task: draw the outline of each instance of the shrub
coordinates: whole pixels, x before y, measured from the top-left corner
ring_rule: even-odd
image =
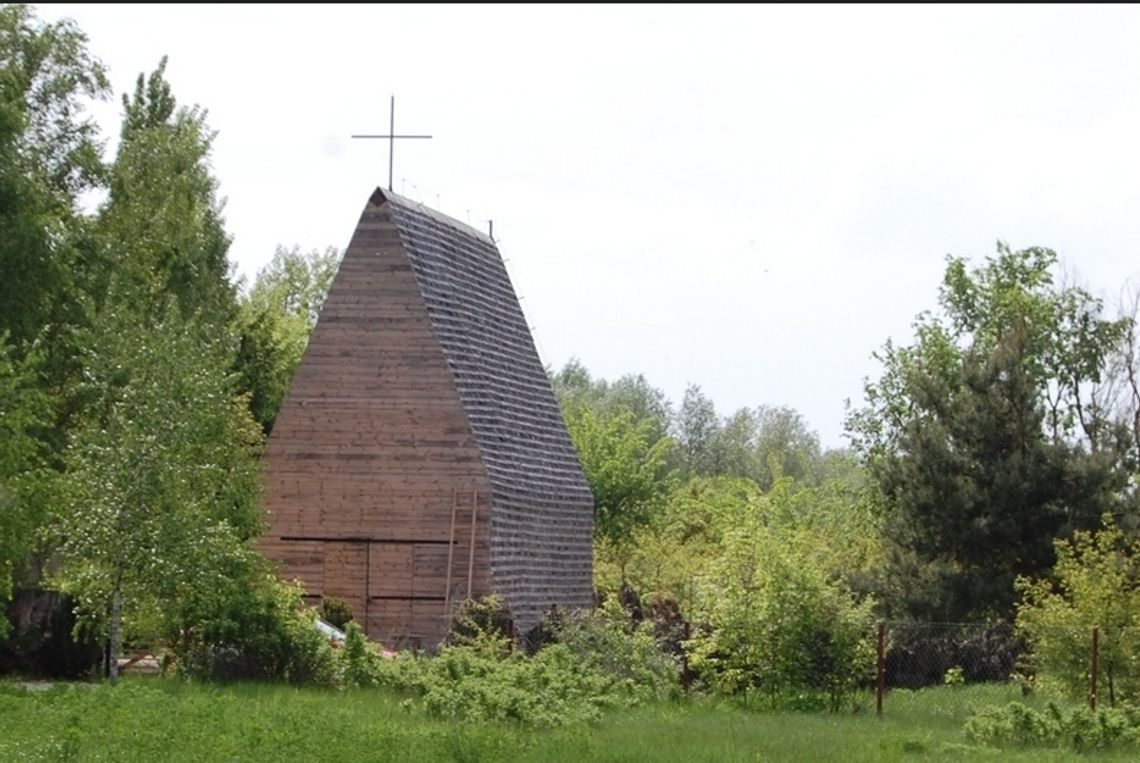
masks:
[[[266,574],[236,595],[229,596],[218,602],[216,609],[181,640],[174,654],[180,672],[185,676],[225,681],[242,679],[283,680],[292,683],[332,683],[335,677],[333,655],[326,639],[315,626],[315,612],[303,607],[300,588],[280,582],[271,574]]]
[[[1037,711],[1019,702],[1012,702],[1003,707],[987,709],[968,718],[965,723],[965,733],[972,741],[994,746],[1032,745],[1065,746],[1081,751],[1106,748],[1121,745],[1136,745],[1140,740],[1140,711],[1134,708],[1104,708],[1094,711],[1083,707],[1074,709],[1067,714],[1051,701],[1045,711]]]
[[[725,535],[723,554],[713,565],[700,606],[701,624],[686,644],[693,667],[704,682],[714,690],[772,707],[838,710],[846,697],[871,673],[874,664],[871,634],[871,601],[859,602],[837,582],[831,579],[803,539],[791,532],[776,533],[759,522],[743,522]]]
[[[338,659],[343,682],[349,685],[381,685],[401,691],[436,717],[476,721],[512,721],[535,726],[556,726],[596,719],[607,708],[632,706],[647,700],[677,693],[677,662],[661,651],[651,633],[651,623],[634,624],[616,602],[598,614],[574,613],[549,617],[544,624],[553,639],[531,656],[512,648],[503,630],[502,605],[491,598],[461,606],[459,633],[434,656],[402,653],[389,660],[374,654],[354,626]]]
[[[1135,701],[1140,696],[1140,539],[1128,538],[1106,516],[1102,529],[1095,533],[1075,532],[1071,541],[1058,540],[1055,544],[1057,560],[1053,570],[1054,580],[1019,580],[1017,585],[1022,597],[1017,613],[1017,625],[1027,637],[1032,651],[1032,663],[1038,684],[1058,686],[1074,698],[1083,696],[1087,689],[1092,627],[1100,627],[1099,660],[1101,685],[1111,705],[1119,699]]]
[[[375,651],[375,646],[368,641],[362,629],[353,621],[348,621],[345,631],[346,635],[343,646],[336,655],[337,683],[342,686],[360,687],[378,685],[382,670],[381,662],[383,658]]]
[[[499,595],[491,594],[475,599],[464,599],[457,608],[451,623],[446,641],[453,645],[495,643],[504,651],[509,651],[514,635],[514,624],[508,607]]]
[[[327,596],[322,598],[321,617],[332,626],[341,630],[345,630],[348,623],[354,620],[354,615],[348,602],[341,598]]]
[[[377,683],[410,694],[409,702],[419,703],[434,717],[472,721],[512,721],[535,726],[555,726],[597,719],[603,709],[620,703],[621,694],[612,692],[613,681],[584,665],[564,644],[552,644],[530,658],[518,651],[504,654],[491,642],[480,645],[447,645],[435,656],[403,654],[381,663]]]
[[[608,598],[595,610],[553,614],[547,621],[552,641],[565,646],[586,668],[613,679],[611,690],[624,695],[622,704],[635,705],[647,699],[674,697],[680,692],[680,663],[666,649],[655,633],[655,623],[649,620],[636,621],[617,598]]]

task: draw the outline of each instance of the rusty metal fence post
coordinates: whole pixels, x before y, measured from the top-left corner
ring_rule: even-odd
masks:
[[[1097,684],[1099,668],[1099,628],[1095,626],[1092,630],[1092,641],[1089,690],[1089,704],[1090,710],[1095,711],[1097,706]]]
[[[885,692],[885,622],[879,622],[877,632],[877,642],[876,646],[877,652],[876,675],[876,714],[882,716],[883,697]]]

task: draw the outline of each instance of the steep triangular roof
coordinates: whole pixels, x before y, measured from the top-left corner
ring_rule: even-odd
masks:
[[[591,591],[593,499],[501,256],[490,237],[436,211],[378,188],[369,203],[388,205],[452,374],[493,488],[491,535],[491,569],[494,588],[505,595],[520,626],[531,627],[549,603],[588,603]]]
[[[371,635],[406,632],[438,638],[457,597],[494,591],[505,598],[520,629],[530,629],[549,605],[586,606],[591,602],[593,500],[501,256],[490,237],[422,205],[377,188],[365,206],[270,437],[266,459],[266,506],[270,522],[261,546],[284,566],[283,573],[301,578],[312,597],[343,596],[363,613]]]
[[[473,228],[390,192],[378,189],[371,198],[373,205],[390,201],[392,218],[407,252],[433,326],[446,355],[475,439],[483,455],[495,489],[549,490],[552,483],[582,499],[593,501],[564,425],[562,416],[502,259],[492,239]]]

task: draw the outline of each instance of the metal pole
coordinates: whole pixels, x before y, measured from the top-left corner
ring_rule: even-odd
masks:
[[[885,623],[881,621],[878,625],[877,634],[876,695],[876,711],[877,715],[882,716],[883,699],[885,691]]]
[[[1089,706],[1092,711],[1096,711],[1097,699],[1097,683],[1099,656],[1099,627],[1094,627],[1092,631],[1092,645],[1089,698]]]
[[[690,692],[692,683],[692,675],[689,660],[689,653],[687,648],[682,648],[682,680],[683,686],[687,694]],[[688,642],[691,638],[691,625],[689,620],[683,620],[683,641]]]
[[[390,147],[389,168],[389,192],[393,191],[393,173],[394,151],[394,140],[396,134],[394,128],[394,93],[390,100],[390,136],[389,143]]]

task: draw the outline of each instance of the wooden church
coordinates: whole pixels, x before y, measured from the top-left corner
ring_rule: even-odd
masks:
[[[301,580],[313,605],[330,596],[346,600],[370,637],[388,644],[432,648],[445,636],[454,610],[463,599],[494,592],[505,599],[519,632],[532,628],[549,606],[579,607],[591,604],[593,499],[499,252],[490,236],[416,203],[377,188],[366,204],[267,443],[265,501],[268,527],[259,544],[287,579]]]

